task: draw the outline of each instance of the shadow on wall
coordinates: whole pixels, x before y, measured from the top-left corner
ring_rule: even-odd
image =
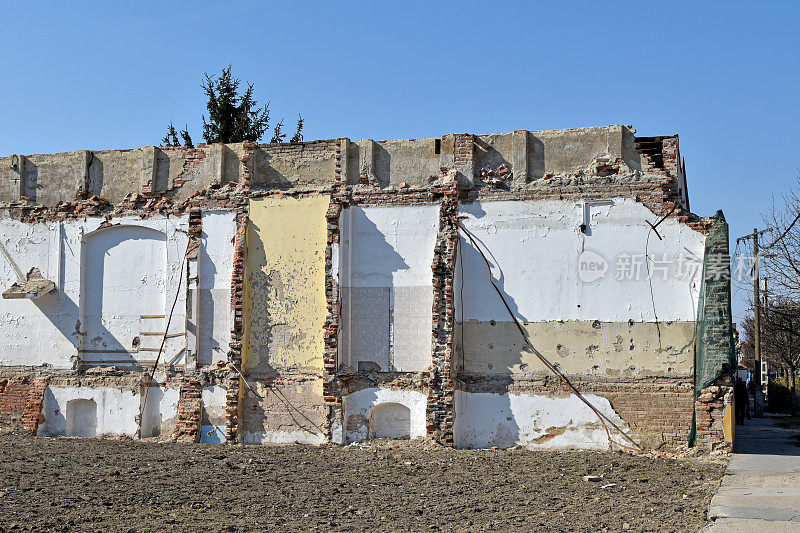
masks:
[[[475,140],[476,152],[476,160],[482,167],[494,170],[498,169],[501,165],[505,165],[507,168],[512,169],[512,163],[505,158],[496,148],[488,143],[483,139],[477,136]]]
[[[281,189],[288,189],[294,186],[294,183],[271,165],[273,158],[266,150],[259,146],[254,151],[255,164],[254,166],[255,170],[253,178],[253,187],[265,187]]]
[[[82,349],[82,332],[86,331],[79,305],[63,292],[63,287],[57,287],[57,290],[35,299],[31,300],[38,309],[50,322],[75,348],[75,353]],[[63,280],[66,279],[66,259],[61,255],[59,278]],[[96,326],[98,333],[107,339],[113,335],[99,322]],[[61,248],[66,249],[69,245],[66,236],[61,234]],[[81,265],[81,270],[87,267],[84,258]],[[80,290],[81,298],[84,290]]]
[[[96,154],[92,153],[90,157],[90,161],[88,169],[89,178],[88,182],[87,193],[88,197],[101,194],[104,181],[104,163]]]
[[[410,438],[411,412],[407,406],[397,403],[390,402],[377,405],[370,410],[368,425],[369,431],[368,433],[369,439],[381,439],[386,438],[401,439]]]
[[[456,312],[455,351],[457,359],[455,366],[456,376],[464,370],[465,363],[464,326],[464,302],[476,297],[470,294],[470,287],[474,284],[490,284],[489,276],[490,272],[495,285],[502,295],[511,311],[518,320],[525,323],[526,319],[521,313],[513,296],[507,293],[504,288],[506,276],[502,267],[492,253],[476,235],[469,233],[483,252],[485,259],[463,230],[459,230],[460,234],[455,273],[456,278],[454,283]],[[493,375],[492,416],[480,416],[482,423],[497,423],[493,431],[481,427],[481,433],[493,435],[482,445],[486,446],[511,447],[520,443],[520,427],[515,419],[509,394],[513,381],[511,368],[522,363],[522,357],[518,355],[503,362],[507,366],[503,371]],[[460,211],[479,219],[486,215],[479,202],[460,205]],[[459,425],[459,416],[466,417],[470,407],[466,402],[467,394],[461,394],[457,396],[456,411],[456,425]],[[489,361],[488,365],[492,370],[491,353],[487,353],[483,356]],[[512,321],[511,315],[501,316],[499,321]],[[497,292],[492,289],[490,294],[499,299]],[[514,342],[524,344],[521,336]],[[465,269],[475,269],[472,272]]]
[[[81,326],[84,333],[80,348],[83,354],[114,354],[114,358],[127,363],[136,362],[131,353],[137,351],[143,339],[140,335],[147,332],[162,333],[165,326],[166,254],[166,234],[154,229],[137,226],[114,226],[89,233],[85,237],[81,265]]]
[[[57,290],[41,297],[31,300],[38,309],[59,331],[63,336],[71,342],[77,352],[80,346],[80,320],[79,307],[74,301],[63,293],[59,287]]]
[[[224,349],[214,337],[215,315],[215,302],[212,292],[213,285],[207,288],[202,286],[202,280],[215,280],[217,273],[217,268],[208,252],[208,242],[209,236],[204,229],[201,234],[201,244],[199,248],[198,269],[197,300],[196,320],[192,323],[187,322],[187,330],[194,334],[199,341],[197,360],[199,365],[211,365],[214,361],[214,352]]]
[[[528,134],[528,149],[529,173],[529,179],[539,179],[543,177],[545,173],[545,147],[543,141],[531,134]]]
[[[252,367],[253,361],[245,361],[243,371],[256,371],[260,373],[273,373],[277,371],[269,362],[269,349],[274,337],[272,329],[268,303],[270,299],[282,299],[283,294],[281,277],[279,272],[266,273],[263,268],[247,268],[246,272],[245,289],[245,308],[249,310],[262,308],[263,312],[248,312],[245,324],[245,331],[244,338],[248,344],[247,348],[251,355],[256,355],[258,362],[256,367]],[[248,263],[252,263],[267,266],[266,252],[264,244],[260,236],[262,228],[251,217],[248,222],[247,239],[246,237]],[[253,301],[261,298],[265,300],[262,305],[254,306]]]
[[[66,423],[66,436],[89,438],[93,438],[96,436],[97,424],[97,406],[94,400],[82,399],[75,399],[67,402]]]
[[[38,189],[43,188],[38,182],[39,171],[38,166],[33,163],[30,159],[25,158],[24,167],[24,175],[21,194],[27,197],[35,203],[37,200]]]
[[[143,389],[147,394],[147,403],[144,411],[141,416],[142,420],[140,424],[140,434],[142,438],[151,437],[158,437],[161,433],[162,418],[161,405],[164,394],[164,390],[159,386],[152,386],[146,389],[143,385]],[[142,399],[144,404],[144,396]]]
[[[39,427],[37,431],[37,435],[42,436],[53,436],[64,435],[66,430],[66,419],[64,411],[58,408],[58,403],[51,389],[48,386],[45,390],[43,400],[43,409],[44,421]]]
[[[382,144],[375,142],[377,143],[373,143],[374,151],[374,164],[373,175],[381,188],[385,188],[390,185],[391,171],[391,155]]]
[[[373,220],[368,217],[365,210],[359,207],[349,207],[343,213],[342,236],[346,243],[341,249],[343,258],[340,262],[340,289],[342,325],[340,340],[340,365],[345,365],[355,370],[369,370],[388,371],[393,370],[389,355],[390,351],[391,305],[394,272],[411,269],[403,258],[387,240],[386,236]]]

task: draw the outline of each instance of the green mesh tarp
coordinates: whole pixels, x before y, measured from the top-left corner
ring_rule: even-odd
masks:
[[[706,238],[695,334],[695,402],[702,390],[727,375],[733,376],[736,370],[736,357],[733,336],[730,287],[731,275],[728,241],[728,226],[721,211],[718,211],[713,224]],[[688,442],[689,446],[694,446],[696,437],[696,422],[694,410]]]

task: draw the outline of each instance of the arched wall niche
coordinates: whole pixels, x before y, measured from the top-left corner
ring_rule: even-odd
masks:
[[[115,225],[93,231],[84,236],[81,256],[81,279],[80,330],[82,336],[79,355],[83,363],[105,365],[119,363],[124,366],[155,358],[156,353],[147,353],[158,348],[166,323],[166,288],[169,269],[167,247],[167,235],[163,232],[149,227],[132,225]]]

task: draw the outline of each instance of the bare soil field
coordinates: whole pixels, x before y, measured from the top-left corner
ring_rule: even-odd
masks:
[[[696,460],[657,459],[614,452],[534,452],[523,450],[454,450],[413,442],[385,442],[372,447],[246,446],[163,444],[123,440],[49,439],[0,434],[0,531],[274,531],[278,530],[363,531],[697,531],[705,525],[705,512],[723,473],[724,465]],[[583,481],[585,475],[602,476],[599,481]]]

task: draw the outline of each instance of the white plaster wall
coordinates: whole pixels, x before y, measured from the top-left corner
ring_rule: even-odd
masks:
[[[418,205],[383,207],[352,207],[344,209],[340,217],[340,244],[335,269],[339,278],[343,303],[351,302],[365,310],[369,305],[368,315],[375,317],[379,314],[387,317],[368,327],[350,322],[350,313],[347,305],[343,305],[342,351],[343,363],[355,368],[359,360],[370,360],[380,365],[381,370],[420,371],[430,365],[431,358],[430,349],[431,310],[433,297],[431,268],[438,227],[439,205]],[[384,288],[388,288],[388,296],[380,291]]]
[[[62,289],[35,300],[21,299],[8,300],[0,298],[0,365],[40,365],[47,364],[57,368],[70,368],[72,364],[70,358],[76,356],[78,339],[76,328],[78,317],[78,305],[74,294],[66,294]],[[48,223],[26,224],[8,219],[0,219],[0,240],[10,256],[25,276],[31,268],[39,268],[43,276],[52,280],[63,289],[64,257],[69,255],[69,251],[61,252],[65,244],[71,245],[75,243],[65,241],[64,229],[69,223]],[[15,270],[4,254],[0,253],[0,292],[4,291],[17,281]]]
[[[48,387],[45,392],[42,413],[45,419],[44,423],[39,425],[37,432],[38,436],[51,436],[64,435],[66,431],[67,405],[70,400],[78,399],[93,400],[97,406],[97,421],[96,436],[108,435],[110,436],[127,435],[135,438],[138,428],[137,418],[141,408],[141,396],[138,392],[107,387],[90,388],[86,387]]]
[[[341,282],[343,286],[371,287],[432,285],[431,267],[433,259],[433,251],[438,230],[439,205],[414,205],[410,206],[369,207],[350,207],[343,210],[340,216],[340,246],[342,257],[340,264]]]
[[[492,267],[492,274],[518,318],[531,323],[560,320],[655,321],[646,268],[642,258],[638,279],[617,281],[618,258],[633,255],[643,258],[649,227],[645,221],[655,222],[659,219],[642,204],[630,199],[617,198],[609,205],[589,206],[590,224],[586,235],[579,228],[583,221],[583,206],[573,201],[501,201],[465,203],[460,206],[461,214],[468,216],[462,223],[482,244]],[[652,234],[649,239],[648,255],[668,262],[665,279],[663,270],[653,270],[652,283],[658,320],[695,320],[704,251],[704,236],[684,224],[669,218],[657,228],[663,240]],[[509,321],[509,315],[488,280],[485,262],[463,235],[460,242],[463,265],[463,319]],[[606,260],[608,269],[603,278],[588,282],[580,281],[578,269],[579,258],[584,251],[592,251]],[[679,267],[682,256],[694,256],[700,267],[686,277],[680,276]],[[460,280],[456,280],[456,316],[461,320]],[[462,271],[459,263],[455,272]]]
[[[125,225],[99,230],[86,236],[83,274],[85,291],[82,297],[82,324],[85,332],[83,350],[85,359],[115,359],[119,353],[127,354],[135,350],[134,339],[141,339],[143,349],[157,348],[161,337],[156,335],[146,336],[146,332],[163,332],[166,319],[142,318],[151,315],[164,315],[166,307],[166,233],[154,229]],[[144,355],[144,359],[155,359],[156,353]]]
[[[161,359],[161,363],[181,364],[185,362],[186,335],[186,283],[180,277],[188,239],[188,216],[142,219],[135,217],[122,217],[113,220],[111,227],[101,228],[99,222],[103,219],[91,219],[82,227],[80,279],[82,335],[81,359],[89,363],[110,364],[156,361],[162,336],[143,333],[164,333],[170,308],[177,292],[177,301]],[[133,348],[132,339],[138,336],[142,344],[137,348]],[[101,298],[101,310],[96,309],[98,298]],[[153,315],[162,315],[155,318],[144,318]]]
[[[402,404],[396,403],[384,403],[376,406],[371,409],[369,417],[369,436],[371,439],[392,438],[406,438],[410,437],[410,409]]]
[[[142,396],[143,420],[141,434],[141,438],[153,437],[157,436],[163,438],[169,437],[173,432],[177,416],[177,409],[179,401],[180,391],[178,386],[168,388],[155,386],[149,388],[146,406]]]
[[[538,395],[501,393],[473,393],[456,391],[455,399],[456,413],[454,428],[455,445],[459,448],[486,448],[494,446],[505,448],[520,445],[530,448],[609,449],[607,435],[598,417],[576,396],[557,398]],[[585,398],[603,414],[624,430],[628,429],[625,423],[616,413],[607,399],[593,394],[585,394]],[[621,443],[625,438],[612,430],[612,436]]]
[[[410,438],[421,438],[427,436],[426,421],[427,395],[421,392],[406,390],[396,390],[373,387],[358,391],[343,397],[343,413],[346,443],[366,441],[369,437],[369,431],[368,422],[371,410],[376,406],[387,403],[398,403],[410,409]],[[357,420],[363,423],[356,424]]]
[[[234,212],[203,212],[202,217],[202,225],[203,229],[198,269],[198,362],[203,366],[226,360],[230,339],[230,293],[234,253],[234,241],[237,227]]]
[[[104,231],[98,228],[106,220],[97,216],[85,219],[33,224],[27,224],[8,219],[0,219],[0,240],[24,275],[33,267],[39,268],[43,276],[55,282],[57,290],[36,300],[0,300],[0,328],[4,333],[0,338],[0,365],[50,365],[56,368],[71,368],[80,350],[92,350],[86,337],[86,319],[82,320],[81,306],[85,306],[86,286],[95,291],[104,283],[95,269],[82,273],[82,265],[87,266],[85,260],[87,236],[100,235]],[[166,299],[171,303],[187,242],[188,217],[155,217],[143,220],[137,217],[120,217],[112,221],[114,225],[144,227],[162,232],[166,235],[164,265],[155,275],[164,278],[162,285],[169,288]],[[6,256],[0,253],[0,289],[5,290],[18,279]],[[185,288],[184,284],[169,333],[182,333],[185,329]],[[129,294],[116,298],[109,294],[109,300],[103,295],[103,307],[123,309],[131,305]],[[177,354],[185,344],[185,337],[176,337],[167,342],[167,358]],[[96,352],[87,356],[89,360],[111,359],[130,360],[130,355]],[[136,258],[132,256],[127,263],[123,260],[116,263],[118,269],[135,266]],[[151,353],[135,355],[140,361],[154,358]],[[126,334],[124,341],[129,344],[133,336]],[[163,329],[164,322],[162,318],[155,326]],[[114,278],[114,273],[104,272],[102,276]],[[115,273],[123,277],[127,273],[123,270]]]
[[[307,431],[295,430],[248,431],[244,430],[240,432],[242,444],[299,444],[320,445],[326,443],[326,436],[322,433],[312,433]]]

